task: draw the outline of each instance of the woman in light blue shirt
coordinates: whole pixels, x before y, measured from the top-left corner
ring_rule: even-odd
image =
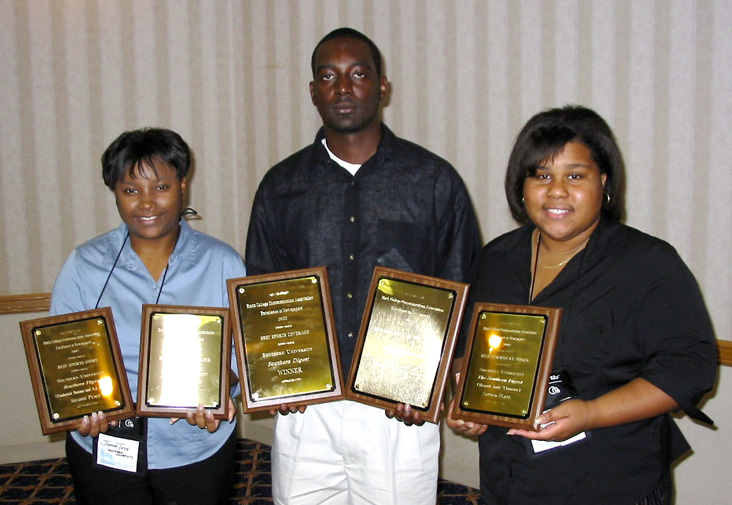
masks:
[[[55,315],[109,306],[112,310],[125,367],[133,398],[137,395],[141,318],[142,305],[146,303],[199,306],[228,306],[226,279],[245,276],[245,268],[240,255],[225,243],[192,229],[181,217],[191,159],[189,147],[177,133],[166,129],[149,128],[122,133],[107,149],[102,157],[103,181],[113,191],[122,222],[119,227],[89,241],[74,250],[57,277],[52,294],[51,313]],[[84,417],[82,426],[67,438],[67,455],[79,503],[171,504],[176,503],[228,503],[232,482],[236,438],[235,407],[230,401],[228,421],[220,422],[202,408],[188,414],[184,423],[162,418],[136,419],[108,423],[102,412]],[[127,472],[96,465],[93,446],[99,432],[142,440],[138,472]]]

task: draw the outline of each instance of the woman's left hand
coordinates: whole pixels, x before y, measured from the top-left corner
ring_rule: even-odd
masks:
[[[188,412],[185,418],[189,425],[196,426],[201,429],[205,429],[211,433],[215,432],[218,428],[220,424],[220,420],[214,418],[212,413],[199,404],[198,408],[192,412]],[[231,422],[236,414],[236,407],[232,399],[229,399],[227,412],[228,416],[228,421]],[[171,425],[178,420],[179,419],[171,419]]]
[[[549,424],[537,432],[518,429],[510,429],[508,435],[519,435],[531,439],[550,441],[563,441],[583,431],[626,424],[664,414],[679,407],[676,401],[660,389],[644,379],[637,377],[628,383],[595,399],[587,401],[577,399],[567,400],[539,417],[540,424]]]
[[[546,412],[539,417],[539,421],[542,425],[546,425],[537,432],[520,429],[510,429],[507,434],[510,435],[519,435],[531,440],[556,441],[563,441],[583,431],[588,430],[592,423],[593,411],[592,402],[576,399],[571,399]]]

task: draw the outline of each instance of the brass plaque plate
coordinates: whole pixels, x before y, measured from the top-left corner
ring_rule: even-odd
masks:
[[[229,312],[228,308],[161,305],[144,304],[142,314],[142,335],[140,359],[137,409],[139,415],[150,417],[171,417],[184,416],[201,404],[218,419],[226,419],[229,394],[229,372],[231,364],[231,335],[229,323]]]
[[[254,276],[229,280],[229,294],[235,317],[235,342],[242,383],[243,404],[246,412],[268,409],[281,404],[304,405],[342,399],[343,391],[339,357],[332,312],[327,275],[324,267],[266,275]]]
[[[537,419],[542,413],[546,398],[548,382],[555,349],[561,309],[531,306],[478,304],[475,307],[466,354],[455,398],[453,417],[485,424],[513,427],[536,431],[539,427]]]
[[[43,434],[78,429],[84,416],[101,410],[109,420],[127,418],[135,413],[110,308],[92,310],[19,322],[20,326]]]
[[[351,399],[392,411],[398,403],[408,404],[422,413],[422,419],[437,423],[444,390],[445,382],[456,342],[456,336],[464,309],[468,285],[376,266],[349,378],[346,396]]]

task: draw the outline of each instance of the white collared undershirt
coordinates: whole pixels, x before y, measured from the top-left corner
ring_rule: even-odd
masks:
[[[335,162],[348,171],[351,175],[355,175],[360,168],[362,164],[353,164],[343,160],[339,158],[328,148],[327,143],[325,138],[323,138],[322,143],[328,153],[330,158]]]

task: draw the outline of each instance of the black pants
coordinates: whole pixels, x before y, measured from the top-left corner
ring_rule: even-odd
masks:
[[[233,485],[235,468],[236,429],[225,444],[212,456],[202,461],[185,466],[158,470],[149,470],[141,474],[132,474],[93,465],[93,456],[80,446],[68,435],[66,441],[66,454],[74,484],[76,500],[81,505],[131,505],[185,505],[189,504],[204,505],[228,504]]]

